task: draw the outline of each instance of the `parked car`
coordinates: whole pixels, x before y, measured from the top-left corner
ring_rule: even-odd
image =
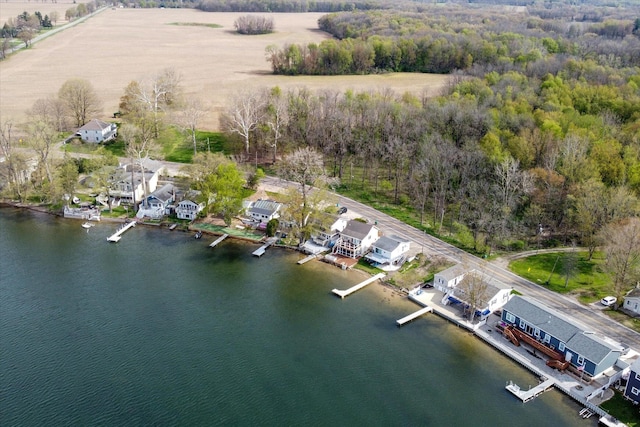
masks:
[[[343,206],[344,207],[340,207],[337,212],[340,216],[341,215],[347,212],[347,208]]]
[[[612,296],[607,296],[601,299],[601,304],[607,307],[612,306],[616,303],[617,300],[616,297]]]

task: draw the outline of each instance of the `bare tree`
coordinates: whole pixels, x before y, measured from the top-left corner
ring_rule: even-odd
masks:
[[[601,237],[605,244],[606,263],[605,264],[606,271],[610,273],[613,277],[612,288],[613,293],[619,301],[627,291],[640,283],[640,218],[636,217],[631,217],[604,227],[601,233]]]
[[[56,131],[61,132],[65,131],[67,128],[66,113],[65,105],[60,99],[52,97],[42,98],[36,100],[31,108],[27,113],[33,120],[49,123]]]
[[[265,121],[269,128],[273,133],[273,138],[271,143],[268,143],[273,150],[273,162],[277,162],[277,151],[281,136],[284,129],[287,126],[289,117],[287,99],[284,97],[280,88],[276,86],[265,94],[267,99],[266,106],[266,111],[264,115]]]
[[[25,156],[18,148],[18,141],[13,132],[13,123],[10,121],[0,122],[0,156],[5,160],[0,163],[0,188],[7,186],[9,190],[17,197],[19,201],[23,201],[26,189],[26,184],[27,162]]]
[[[310,195],[312,186],[319,188],[323,188],[326,184],[328,180],[323,165],[323,159],[321,154],[310,148],[302,148],[284,156],[277,166],[279,174],[282,178],[292,181],[298,184],[299,199],[292,208],[295,212],[293,220],[302,230],[307,226],[309,217],[314,209],[318,208],[318,203],[311,203]],[[300,244],[304,241],[305,237],[304,233],[300,233]]]
[[[152,120],[140,120],[137,125],[127,123],[120,127],[120,134],[126,146],[126,152],[131,161],[137,165],[140,172],[143,189],[144,198],[146,201],[147,191],[147,186],[145,174],[145,163],[154,148],[155,139],[153,137],[153,125]],[[135,189],[133,189],[133,203],[135,206]],[[133,184],[134,168],[132,163],[132,186]]]
[[[137,102],[145,106],[146,109],[152,113],[154,126],[154,139],[159,136],[162,114],[167,111],[180,105],[182,95],[180,85],[181,77],[173,68],[167,68],[148,80],[141,81],[132,87],[132,94]]]
[[[244,141],[246,155],[249,154],[250,144],[250,136],[260,121],[263,110],[264,99],[256,93],[245,91],[235,96],[227,113],[221,117],[221,124],[223,129],[230,133],[235,133],[241,136]]]
[[[54,145],[58,140],[58,134],[49,123],[42,121],[37,121],[30,123],[27,127],[27,143],[34,151],[38,157],[39,165],[45,169],[48,182],[52,183],[54,178],[52,172],[51,158],[50,156]]]
[[[63,84],[58,93],[58,97],[65,105],[68,115],[71,116],[76,127],[81,127],[87,122],[90,116],[101,113],[102,109],[102,105],[95,90],[89,81],[82,79],[76,78],[68,80]]]
[[[175,124],[188,133],[192,143],[194,152],[194,155],[197,154],[197,146],[196,133],[198,124],[205,114],[207,109],[201,99],[196,97],[190,97],[185,103],[184,107],[175,114]]]
[[[466,274],[459,284],[456,286],[455,293],[456,297],[462,300],[468,305],[467,312],[469,320],[473,323],[477,309],[481,308],[487,303],[490,296],[489,291],[489,285],[483,274],[475,270]]]

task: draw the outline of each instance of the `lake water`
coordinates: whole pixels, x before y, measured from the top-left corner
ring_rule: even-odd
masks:
[[[382,426],[538,426],[551,423],[564,426],[595,426],[596,421],[578,418],[579,406],[556,390],[524,405],[503,389],[509,379],[524,387],[537,382],[535,377],[476,338],[436,316],[428,315],[398,329],[395,320],[419,308],[378,285],[370,286],[343,300],[330,293],[333,288],[345,288],[364,279],[361,273],[343,271],[316,261],[297,266],[298,254],[272,247],[262,258],[251,257],[256,245],[227,240],[214,249],[207,247],[212,239],[194,240],[190,234],[140,226],[128,231],[117,245],[105,240],[118,226],[101,222],[87,232],[75,221],[32,212],[0,208],[0,426],[256,425],[329,426],[353,425]]]

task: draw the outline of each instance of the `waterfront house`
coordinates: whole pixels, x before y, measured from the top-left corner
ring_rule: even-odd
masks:
[[[403,263],[410,248],[410,241],[406,239],[393,235],[389,236],[382,236],[372,244],[371,250],[365,257],[368,261],[377,266],[382,267],[386,266],[391,267],[395,266],[399,267]]]
[[[261,224],[265,224],[271,220],[279,217],[279,212],[283,204],[270,200],[264,200],[260,199],[251,203],[247,210],[247,214],[253,219]]]
[[[169,183],[157,189],[147,196],[143,203],[140,204],[138,212],[136,216],[140,218],[147,217],[154,219],[159,219],[168,213],[169,205],[175,201],[175,187]]]
[[[178,203],[175,210],[177,218],[180,219],[193,220],[197,217],[198,213],[204,209],[204,203],[196,203],[195,201],[186,199]]]
[[[143,199],[145,194],[142,177],[139,166],[135,165],[124,165],[114,170],[109,180],[111,184],[110,195],[114,197],[120,198],[123,203],[132,204],[135,196],[135,202],[140,203]],[[147,189],[147,193],[151,193],[156,190],[159,177],[159,170],[153,171],[145,169],[144,175]]]
[[[640,357],[631,364],[630,369],[629,375],[624,393],[624,396],[628,399],[632,401],[636,404],[640,403]]]
[[[317,245],[329,248],[333,246],[340,236],[340,233],[346,228],[348,221],[343,218],[336,218],[329,227],[320,227],[318,231],[311,238],[313,242]]]
[[[482,321],[492,313],[500,309],[508,302],[512,295],[512,288],[494,278],[487,277],[474,270],[464,274],[464,279],[448,291],[443,299],[443,304],[460,304],[466,311],[470,309],[472,305],[475,307],[474,317],[478,317]]]
[[[108,123],[97,119],[93,119],[81,127],[77,130],[76,135],[80,137],[82,141],[92,143],[101,143],[109,141],[116,138],[117,134],[117,126],[112,123]]]
[[[640,288],[636,287],[629,292],[624,298],[623,309],[631,313],[636,315],[640,315]]]
[[[340,237],[336,242],[333,248],[333,253],[354,259],[363,256],[371,247],[376,240],[378,240],[379,230],[373,225],[354,220],[350,220],[344,230],[340,233]]]
[[[544,347],[557,352],[572,366],[574,371],[586,378],[598,376],[610,368],[612,368],[622,353],[623,349],[603,336],[598,335],[561,313],[531,298],[515,295],[504,306],[502,312],[502,322],[520,331]]]
[[[454,288],[457,284],[461,282],[465,275],[468,270],[461,264],[456,264],[456,265],[435,274],[433,284],[436,289],[446,294]]]

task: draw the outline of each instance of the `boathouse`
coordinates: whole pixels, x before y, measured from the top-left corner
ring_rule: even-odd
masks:
[[[511,298],[504,306],[502,312],[502,322],[521,332],[538,343],[561,354],[576,372],[586,377],[595,377],[612,368],[622,353],[622,347],[591,331],[559,312],[546,306],[535,299],[516,295]]]

